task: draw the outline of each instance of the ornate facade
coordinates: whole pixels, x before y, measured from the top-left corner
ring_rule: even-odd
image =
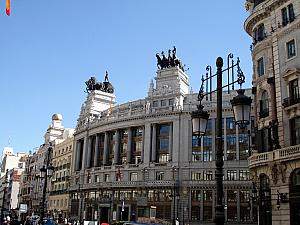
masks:
[[[97,90],[93,90],[88,93],[87,98],[81,109],[74,137],[74,146],[72,166],[72,175],[70,183],[70,217],[82,220],[99,220],[104,222],[136,220],[145,221],[150,217],[170,222],[174,222],[176,218],[183,224],[213,223],[215,200],[215,183],[214,179],[215,157],[215,118],[216,96],[212,96],[212,101],[203,101],[205,108],[209,110],[211,116],[208,125],[208,133],[200,142],[192,136],[191,121],[191,112],[196,109],[197,101],[197,94],[189,93],[189,77],[179,65],[160,67],[156,75],[156,83],[151,82],[147,98],[115,106],[115,94]],[[230,100],[237,95],[235,91],[223,93],[223,124],[225,160],[224,178],[226,218],[228,224],[233,223],[255,224],[257,211],[252,205],[250,194],[253,187],[249,177],[247,158],[249,153],[249,136],[247,132],[239,130],[234,123]],[[246,95],[251,95],[251,89],[246,89]]]
[[[258,191],[259,224],[265,225],[290,224],[292,225],[299,224],[300,202],[300,190],[299,186],[300,164],[300,134],[299,130],[300,114],[300,108],[299,104],[300,100],[299,89],[300,61],[299,55],[300,51],[300,21],[299,17],[300,9],[300,2],[296,0],[248,0],[245,5],[250,12],[249,16],[245,22],[244,27],[246,31],[253,39],[252,51],[253,71],[253,91],[256,108],[254,109],[257,120],[256,144],[254,154],[249,159],[249,165],[253,181],[255,186]]]

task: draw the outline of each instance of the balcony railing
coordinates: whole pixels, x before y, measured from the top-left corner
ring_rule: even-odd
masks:
[[[283,101],[283,106],[284,108],[294,105],[298,103],[300,103],[300,96],[290,96],[292,97],[285,98]]]
[[[283,161],[292,160],[300,157],[300,145],[294,145],[296,146],[292,146],[281,149],[275,150],[270,152],[255,154],[252,156],[248,158],[250,168],[253,167],[266,164],[269,162],[274,161]]]

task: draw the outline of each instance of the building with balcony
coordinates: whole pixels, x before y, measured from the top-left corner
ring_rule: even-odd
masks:
[[[69,179],[71,167],[71,160],[73,148],[73,140],[74,142],[73,133],[73,129],[71,133],[70,131],[63,141],[54,146],[53,152],[52,163],[54,167],[54,171],[53,175],[51,179],[51,189],[48,201],[49,205],[48,209],[52,215],[56,218],[67,218],[69,217],[68,213],[69,209],[69,195],[68,191],[69,185]]]
[[[300,119],[299,90],[300,60],[299,56],[300,50],[300,2],[296,0],[259,0],[261,1],[246,0],[246,6],[250,13],[244,24],[245,31],[253,38],[252,52],[253,70],[253,90],[255,105],[254,112],[257,120],[256,143],[254,153],[249,159],[249,165],[252,179],[258,192],[259,224],[265,225],[290,224],[292,225],[299,224],[300,204],[300,187],[299,183],[300,167],[300,140],[299,123]]]
[[[46,190],[46,201],[45,205],[49,206],[49,193],[51,181],[52,178],[49,177],[43,178],[40,175],[40,170],[45,164],[49,146],[52,145],[54,149],[55,146],[65,140],[68,136],[72,134],[74,129],[68,128],[64,128],[62,125],[62,115],[58,114],[53,114],[52,118],[52,122],[45,133],[44,138],[44,143],[27,159],[24,172],[22,176],[22,189],[20,193],[20,199],[22,199],[22,204],[27,204],[28,208],[28,215],[39,214],[41,213],[41,207],[47,207],[43,205],[42,199],[43,197],[43,188],[45,179],[48,179]],[[50,158],[53,156],[51,154]]]
[[[74,147],[72,163],[72,174],[70,182],[70,217],[75,219],[96,220],[106,222],[136,220],[150,222],[149,217],[155,217],[158,222],[162,220],[173,223],[177,217],[181,224],[196,224],[203,223],[212,225],[215,211],[216,194],[215,173],[215,136],[216,98],[214,94],[211,101],[202,100],[205,107],[211,115],[208,124],[206,136],[198,142],[197,138],[192,136],[191,119],[191,112],[197,108],[197,93],[189,93],[189,78],[183,67],[177,66],[158,69],[154,82],[150,83],[148,94],[145,98],[115,106],[115,96],[113,92],[95,88],[107,85],[108,79],[103,83],[97,83],[95,78],[91,78],[86,84],[93,82],[94,86],[87,86],[88,93],[86,100],[81,109],[74,137]],[[224,178],[224,187],[226,208],[225,212],[227,224],[256,224],[257,212],[252,204],[251,192],[252,188],[248,170],[249,138],[247,131],[240,130],[235,126],[230,100],[236,95],[236,91],[223,92],[223,125],[225,161]],[[251,96],[251,89],[246,89],[246,95]]]

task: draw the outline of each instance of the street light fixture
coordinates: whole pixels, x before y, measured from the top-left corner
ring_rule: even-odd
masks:
[[[47,205],[45,204],[46,200],[46,193],[47,189],[48,177],[50,177],[53,175],[54,167],[53,167],[51,162],[52,156],[53,146],[52,148],[52,144],[50,141],[49,148],[48,146],[46,157],[44,163],[45,161],[45,165],[40,169],[40,179],[43,180],[44,178],[42,202],[41,211],[41,216],[40,221],[41,219],[41,224],[45,224],[44,223],[45,210],[47,213]]]
[[[229,54],[227,58],[227,68],[222,70],[223,64],[223,59],[219,56],[216,61],[217,72],[212,75],[211,70],[211,66],[207,66],[207,71],[210,71],[210,74],[206,73],[206,78],[202,77],[202,84],[201,84],[198,96],[199,105],[197,110],[192,113],[192,117],[193,135],[195,135],[199,138],[204,136],[209,115],[205,110],[204,112],[201,102],[204,97],[215,92],[217,93],[217,106],[216,113],[217,111],[216,122],[216,169],[215,173],[216,187],[216,195],[215,218],[214,220],[217,225],[223,225],[225,221],[223,198],[223,167],[224,163],[223,158],[224,153],[222,147],[223,143],[222,134],[222,90],[226,87],[234,89],[234,84],[237,83],[241,86],[245,81],[245,77],[239,65],[240,61],[238,57],[236,64],[232,59],[233,54]],[[244,126],[249,123],[248,114],[250,114],[251,99],[243,95],[245,90],[239,90],[237,94],[240,94],[231,101],[234,107],[236,124],[240,126]],[[217,89],[208,91],[208,82],[210,82],[210,89],[212,88],[212,77],[217,77]],[[223,86],[222,83],[222,72],[228,72],[228,83]],[[233,72],[235,67],[237,68],[237,78],[235,81]],[[204,94],[204,82],[206,82],[206,91]],[[232,76],[232,80],[230,80],[230,71]]]

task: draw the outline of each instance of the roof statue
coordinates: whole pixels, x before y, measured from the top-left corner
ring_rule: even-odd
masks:
[[[96,77],[92,77],[87,81],[85,82],[86,86],[86,93],[90,93],[95,90],[98,90],[109,93],[114,93],[114,89],[112,85],[109,81],[108,77],[108,73],[106,70],[106,72],[103,84],[102,82],[97,82]]]
[[[156,55],[157,61],[157,65],[158,69],[163,69],[173,67],[177,67],[177,66],[182,70],[184,71],[184,67],[182,64],[181,60],[177,58],[176,53],[176,48],[177,47],[173,46],[173,50],[169,49],[168,52],[168,57],[165,56],[164,51],[161,52],[161,54],[160,56],[158,52]]]

